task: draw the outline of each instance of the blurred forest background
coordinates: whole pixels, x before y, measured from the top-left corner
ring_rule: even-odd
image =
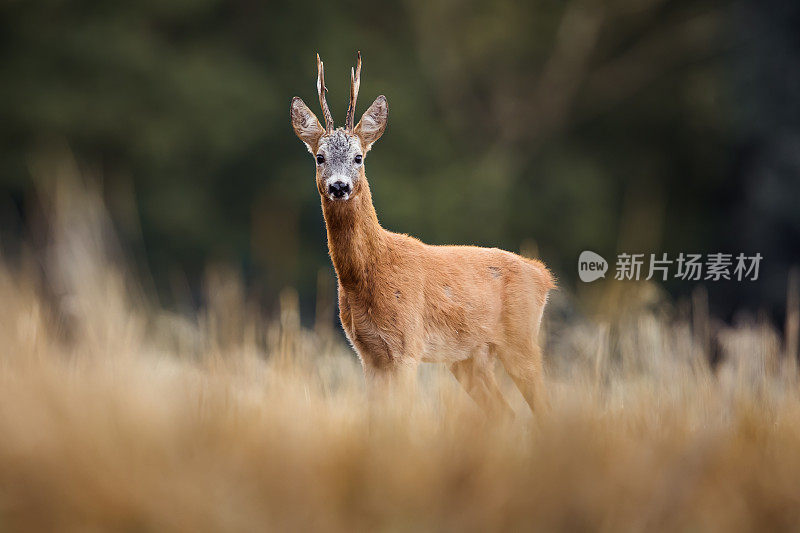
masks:
[[[390,128],[368,157],[367,170],[382,225],[433,243],[461,243],[533,250],[553,268],[566,290],[576,289],[576,256],[588,248],[613,261],[617,252],[743,252],[765,256],[758,282],[718,282],[707,286],[713,312],[728,319],[737,309],[764,310],[779,319],[785,301],[787,272],[800,260],[800,5],[794,0],[610,0],[531,1],[255,2],[250,0],[38,1],[5,0],[0,9],[0,238],[5,254],[21,253],[20,242],[46,243],[47,235],[36,235],[38,206],[36,161],[68,153],[101,184],[125,249],[152,281],[152,287],[165,304],[198,303],[205,270],[209,264],[234,264],[251,288],[268,306],[283,287],[296,286],[304,309],[314,305],[319,269],[331,272],[312,159],[290,129],[287,110],[292,96],[301,96],[317,113],[315,52],[323,56],[333,118],[341,125],[346,109],[350,68],[359,49],[365,57],[358,117],[378,93],[388,96]],[[672,281],[665,286],[673,298],[688,294],[694,287]]]

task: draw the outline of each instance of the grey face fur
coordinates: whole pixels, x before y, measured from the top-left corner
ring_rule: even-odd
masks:
[[[353,134],[349,134],[340,128],[332,133],[322,137],[315,155],[318,169],[318,178],[321,182],[321,190],[332,200],[348,200],[352,194],[362,171],[364,155],[359,137]]]

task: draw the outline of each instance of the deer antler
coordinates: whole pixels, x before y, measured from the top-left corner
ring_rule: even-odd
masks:
[[[317,86],[320,104],[322,109],[327,133],[332,133],[334,125],[331,113],[325,98],[325,94],[327,91],[324,81],[324,68],[322,60],[320,58],[319,54],[317,54],[318,77]]]
[[[352,131],[354,127],[354,118],[357,98],[360,86],[361,62],[361,58],[360,51],[357,52],[357,65],[355,69],[351,68],[351,77],[350,100],[346,119],[345,128],[348,131]]]

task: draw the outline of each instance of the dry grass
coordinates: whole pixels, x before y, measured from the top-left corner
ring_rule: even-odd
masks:
[[[282,318],[266,327],[247,301],[239,284],[219,272],[209,278],[209,307],[194,317],[175,316],[152,305],[111,256],[105,215],[96,196],[68,186],[51,197],[51,244],[45,254],[46,283],[31,274],[32,261],[4,262],[0,283],[0,531],[125,530],[129,531],[380,530],[707,530],[798,529],[800,525],[800,402],[795,364],[780,355],[779,337],[770,327],[753,323],[720,334],[725,362],[712,373],[687,322],[643,311],[604,323],[549,324],[549,412],[534,419],[525,416],[521,397],[503,380],[521,416],[513,424],[487,421],[449,375],[435,365],[426,368],[416,393],[378,405],[367,402],[357,361],[340,341],[300,328],[291,292],[284,294]]]

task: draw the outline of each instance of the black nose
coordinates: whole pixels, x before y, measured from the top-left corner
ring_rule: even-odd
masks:
[[[350,193],[350,185],[342,181],[336,181],[330,184],[329,183],[328,192],[335,198],[341,198]]]

